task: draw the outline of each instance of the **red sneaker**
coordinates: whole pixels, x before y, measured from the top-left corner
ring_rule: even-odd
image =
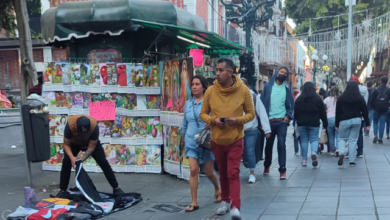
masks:
[[[265,175],[269,175],[270,169],[269,167],[265,167],[264,170],[263,174]]]
[[[280,172],[280,180],[285,180],[286,178],[286,172]]]

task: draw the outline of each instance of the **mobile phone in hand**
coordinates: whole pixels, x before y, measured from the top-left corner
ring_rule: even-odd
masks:
[[[225,123],[225,118],[220,118],[220,121],[223,123]]]

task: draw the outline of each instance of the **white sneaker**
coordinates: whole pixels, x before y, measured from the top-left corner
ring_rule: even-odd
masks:
[[[256,179],[256,177],[252,174],[250,174],[249,178],[248,183],[255,183]]]
[[[219,215],[223,215],[227,213],[229,211],[230,207],[230,203],[228,203],[224,201],[223,200],[219,208],[217,209],[216,214]]]
[[[298,152],[294,154],[296,155],[294,156],[300,156],[300,153]]]
[[[235,207],[233,207],[230,212],[231,218],[233,220],[241,220],[241,218],[240,211]]]

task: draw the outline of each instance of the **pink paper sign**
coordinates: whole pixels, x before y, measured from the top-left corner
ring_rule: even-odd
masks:
[[[172,99],[170,99],[169,101],[168,99],[167,108],[171,108],[172,106]]]
[[[114,121],[115,119],[116,112],[115,109],[115,101],[105,101],[101,102],[90,102],[89,105],[89,115],[95,118],[99,121]]]
[[[203,56],[204,50],[202,49],[190,49],[190,56],[194,57],[193,58],[194,64],[194,66],[202,66],[203,64]]]

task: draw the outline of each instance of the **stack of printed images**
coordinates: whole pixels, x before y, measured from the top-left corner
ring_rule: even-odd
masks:
[[[44,83],[42,96],[49,101],[51,149],[51,158],[43,164],[43,169],[57,171],[61,170],[62,161],[64,153],[63,146],[63,133],[69,115],[84,114],[89,115],[89,102],[115,101],[116,107],[116,114],[115,121],[99,121],[99,127],[100,135],[99,139],[103,146],[108,161],[115,172],[137,172],[160,173],[163,169],[160,162],[164,161],[164,171],[185,179],[189,179],[189,164],[184,154],[179,148],[181,137],[181,129],[186,101],[191,99],[191,93],[190,84],[194,73],[192,58],[162,61],[157,65],[151,65],[119,63],[103,63],[97,64],[57,62],[48,63],[44,65]],[[85,163],[85,169],[90,172],[102,172],[91,157]]]

